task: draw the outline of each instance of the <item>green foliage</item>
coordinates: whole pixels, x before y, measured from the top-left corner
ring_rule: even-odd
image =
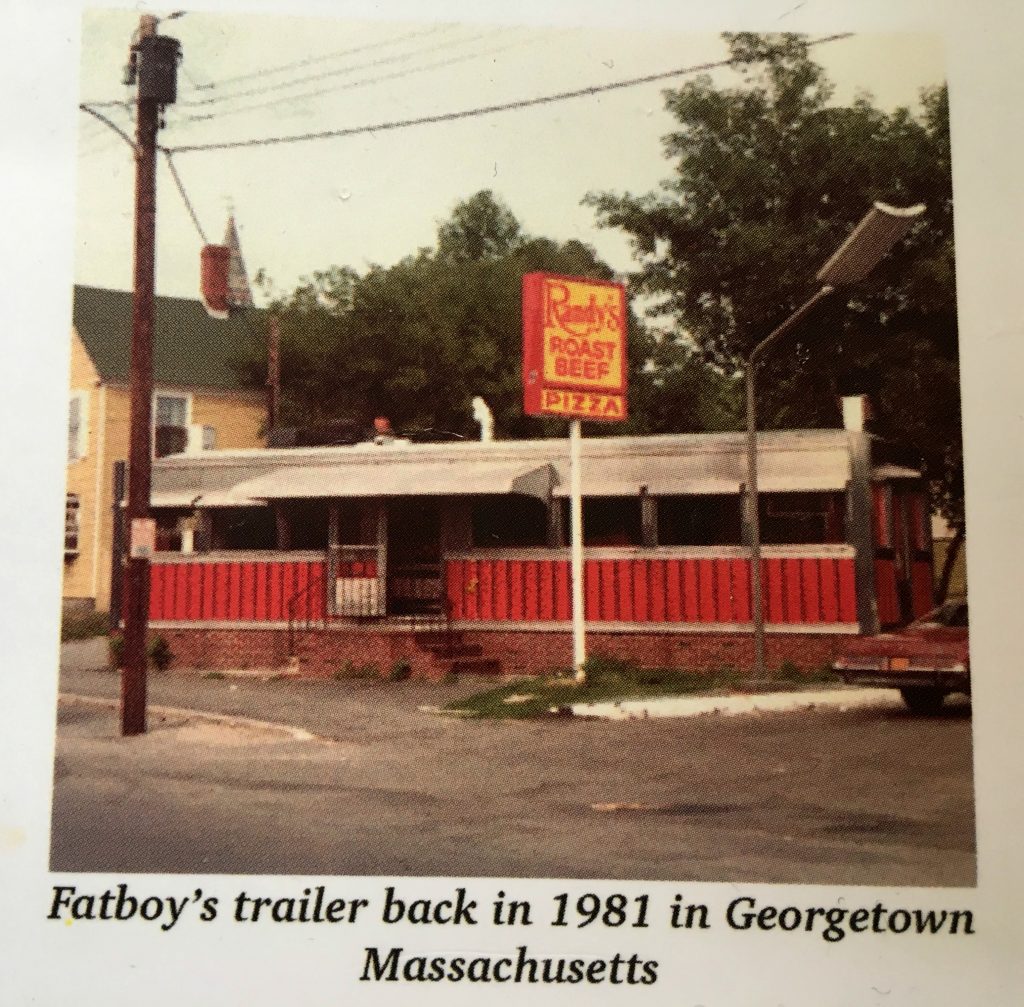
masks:
[[[158,635],[150,640],[147,649],[148,664],[157,670],[164,671],[168,669],[173,662],[174,656],[167,639]],[[124,656],[124,641],[123,634],[117,633],[112,635],[109,639],[109,653],[110,667],[116,670],[123,666]]]
[[[405,659],[397,659],[392,663],[387,676],[389,681],[394,682],[399,682],[408,680],[411,676],[412,670],[410,662]]]
[[[318,273],[271,307],[281,318],[282,422],[314,425],[347,418],[368,427],[374,415],[386,414],[399,432],[432,436],[446,432],[473,439],[479,434],[470,403],[481,395],[493,410],[497,438],[564,435],[564,422],[523,417],[521,406],[521,287],[523,274],[538,271],[611,279],[614,273],[591,248],[574,239],[563,243],[524,234],[514,215],[492,192],[485,190],[458,204],[438,230],[436,249],[422,249],[390,267],[372,266],[361,275],[339,266]],[[675,347],[662,347],[632,312],[629,318],[630,421],[626,425],[588,425],[588,435],[717,428],[735,425],[732,411],[724,421],[719,407],[730,397],[732,383]],[[261,386],[265,376],[265,361],[252,359],[245,367],[246,381]]]
[[[628,232],[640,265],[631,289],[653,298],[652,314],[671,318],[684,337],[669,348],[692,346],[723,375],[735,375],[754,346],[814,291],[814,274],[877,199],[897,206],[926,202],[927,216],[857,289],[835,296],[777,347],[765,364],[759,384],[761,426],[836,426],[838,394],[869,392],[878,406],[876,428],[881,435],[916,447],[924,457],[938,505],[953,523],[963,520],[963,495],[948,108],[946,87],[923,92],[921,111],[882,112],[863,94],[847,107],[832,102],[832,86],[800,35],[727,35],[738,79],[733,87],[717,86],[705,75],[667,93],[667,106],[680,125],[664,142],[675,173],[656,194],[590,194],[600,224]]]
[[[368,679],[381,678],[379,666],[374,663],[360,664],[355,664],[352,660],[347,660],[340,670],[335,672],[333,678],[338,681],[349,679]]]
[[[91,612],[79,614],[68,612],[63,615],[61,623],[61,641],[83,640],[105,635],[109,628],[109,614],[104,612]]]
[[[163,636],[159,635],[150,640],[147,653],[150,664],[158,671],[165,671],[173,664],[174,656],[168,641]]]

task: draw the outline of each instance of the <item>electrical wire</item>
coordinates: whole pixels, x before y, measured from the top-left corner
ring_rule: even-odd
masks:
[[[165,147],[159,147],[160,152],[164,154],[171,174],[180,195],[195,227],[204,245],[209,243],[185,189],[173,160],[173,152]]]
[[[503,52],[530,40],[509,42],[504,45],[456,56],[426,64],[422,66],[409,68],[298,94],[285,96],[254,104],[198,115],[190,115],[179,121],[184,124],[222,119],[228,116],[247,113],[277,106],[292,101],[299,101],[370,85],[390,80],[402,79],[408,76],[454,65],[474,59],[480,59]]]
[[[483,32],[476,35],[446,41],[427,48],[406,53],[401,53],[377,58],[364,63],[351,65],[247,90],[225,95],[219,95],[194,101],[185,101],[177,102],[178,107],[199,107],[242,98],[255,96],[360,70],[402,61],[454,46],[478,41],[507,31],[507,29],[497,29]]]
[[[301,68],[340,57],[399,43],[443,31],[449,31],[457,26],[452,24],[441,24],[413,31],[388,39],[340,50],[333,53],[303,59],[275,67],[262,69],[202,85],[197,85],[197,89],[205,90],[254,78]]]
[[[531,98],[420,117],[331,130],[239,140],[177,146],[169,149],[176,153],[185,153],[279,145],[345,137],[461,120],[508,111],[512,111],[600,94],[676,77],[728,67],[735,64],[735,59],[729,58],[619,81]],[[809,46],[849,38],[853,33],[841,33],[810,41]]]
[[[96,110],[87,103],[79,103],[79,109],[93,116],[118,134],[132,149],[134,154],[136,150],[136,144],[121,128],[104,115]]]

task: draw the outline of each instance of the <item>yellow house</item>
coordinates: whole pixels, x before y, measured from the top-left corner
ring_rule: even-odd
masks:
[[[63,600],[66,609],[108,609],[111,592],[115,465],[128,457],[130,403],[128,379],[132,297],[128,292],[76,286],[74,299],[71,356]],[[265,315],[251,308],[224,319],[212,318],[199,300],[156,297],[154,325],[153,457],[218,448],[253,448],[263,446],[266,415],[264,391],[242,384],[244,371],[262,358],[266,344]]]

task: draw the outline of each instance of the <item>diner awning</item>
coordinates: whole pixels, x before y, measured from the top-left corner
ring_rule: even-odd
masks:
[[[234,486],[234,494],[260,500],[362,497],[497,495],[516,494],[531,496],[544,500],[549,497],[554,475],[551,465],[519,462],[484,462],[473,460],[431,461],[389,459],[349,462],[338,465],[286,466]]]
[[[582,469],[582,492],[585,497],[637,496],[644,486],[650,496],[701,495],[735,495],[747,482],[745,451],[739,450],[638,457],[585,459]],[[849,454],[846,449],[814,450],[761,450],[758,461],[758,484],[760,492],[842,491],[850,480]],[[554,490],[554,496],[568,496],[568,465],[559,465],[559,483]]]

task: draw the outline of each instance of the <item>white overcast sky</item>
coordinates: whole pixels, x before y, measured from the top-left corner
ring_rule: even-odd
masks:
[[[250,275],[263,267],[279,289],[291,289],[303,275],[334,265],[390,264],[434,240],[437,226],[459,200],[488,187],[506,201],[529,234],[589,242],[619,271],[631,266],[629,245],[622,233],[597,229],[593,211],[579,203],[588,190],[648,192],[671,173],[660,142],[675,122],[664,110],[663,89],[686,80],[681,77],[604,94],[460,121],[290,145],[179,154],[175,161],[201,225],[212,242],[221,240],[229,204],[233,206]],[[572,90],[721,59],[726,51],[719,34],[631,23],[630,28],[516,21],[511,7],[499,21],[486,8],[472,19],[442,20],[322,18],[192,12],[162,25],[161,32],[181,39],[183,53],[177,105],[170,108],[158,141],[167,146],[264,137],[375,124]],[[134,168],[128,147],[103,124],[79,114],[75,278],[80,283],[124,289],[130,288]],[[917,103],[921,88],[944,80],[941,40],[936,35],[873,32],[824,44],[814,51],[836,84],[839,102],[867,90],[883,108]],[[123,100],[132,93],[119,82],[139,13],[133,10],[87,12],[81,24],[81,100]],[[157,292],[164,295],[196,296],[201,241],[162,161],[158,177]],[[131,131],[127,110],[115,107],[104,111]],[[716,81],[737,83],[737,73],[716,70]]]

